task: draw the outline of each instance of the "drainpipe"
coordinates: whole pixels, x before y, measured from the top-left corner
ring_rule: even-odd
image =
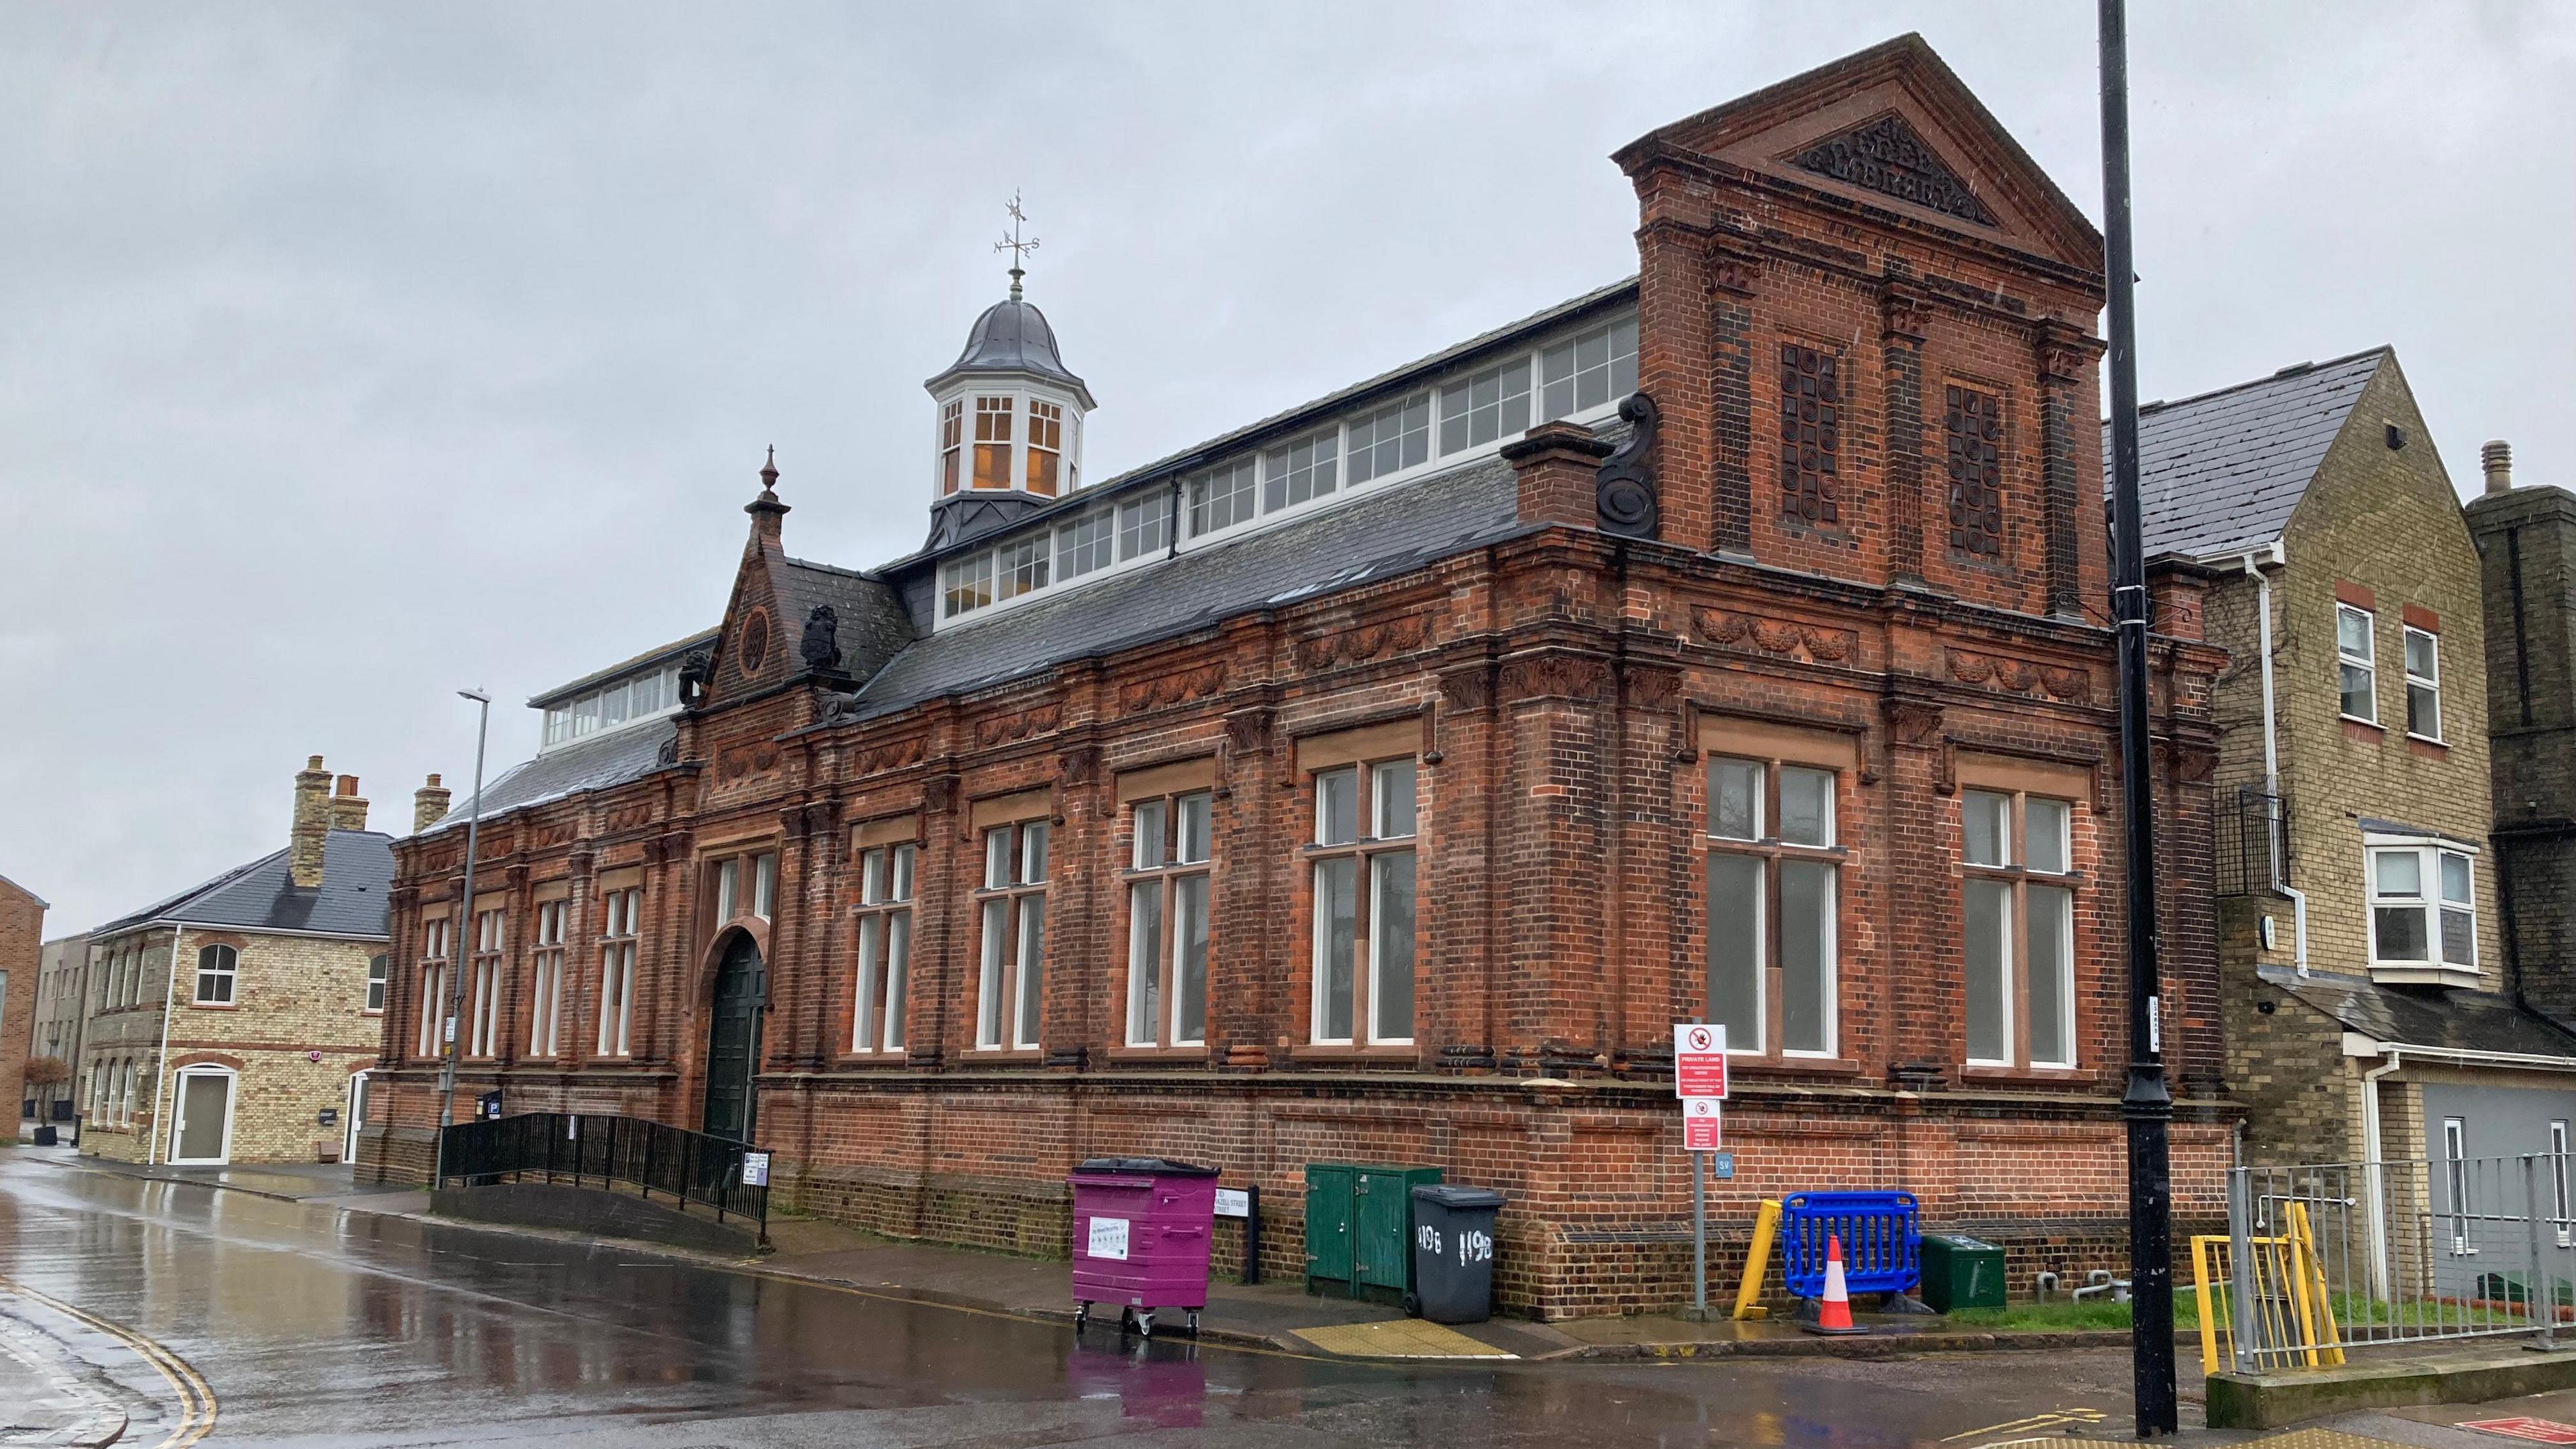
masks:
[[[169,973],[161,1006],[162,1021],[153,1095],[153,1132],[147,1143],[147,1167],[157,1165],[157,1150],[163,1134],[171,1125],[162,1113],[171,1021],[174,1009],[175,983],[184,937],[184,927],[174,924]]]
[[[2273,886],[2292,901],[2294,912],[2294,954],[2296,969],[2303,976],[2309,973],[2306,893],[2289,884],[2280,834],[2279,795],[2271,594],[2268,577],[2258,562],[2259,552],[2249,551],[2243,558],[2243,570],[2256,581],[2258,593],[2259,650],[2263,716],[2263,738],[2267,808],[2267,845]],[[2285,563],[2284,551],[2276,539],[2267,549],[2270,564]]]
[[[2382,1064],[2363,1073],[2361,1080],[2365,1161],[2369,1182],[2369,1216],[2374,1289],[2383,1299],[2394,1296],[2389,1273],[2379,1091],[2380,1080],[2399,1069],[2403,1062],[2399,1048],[2388,1047]]]

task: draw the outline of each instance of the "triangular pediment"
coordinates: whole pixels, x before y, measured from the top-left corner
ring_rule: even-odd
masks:
[[[2092,224],[1920,37],[1908,34],[1653,131],[1617,154],[1632,171],[1662,154],[1701,158],[1723,174],[1774,179],[1784,188],[1873,207],[2099,274],[2102,240]]]

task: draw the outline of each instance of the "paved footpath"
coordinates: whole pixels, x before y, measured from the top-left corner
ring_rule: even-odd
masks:
[[[1941,1354],[1884,1360],[1768,1357],[1585,1361],[1559,1356],[1567,1326],[1475,1325],[1480,1359],[1366,1361],[1281,1351],[1266,1336],[1341,1326],[1408,1340],[1423,1327],[1266,1289],[1221,1302],[1239,1338],[1143,1341],[1035,1316],[1065,1310],[1065,1265],[823,1235],[811,1225],[783,1224],[774,1260],[722,1263],[636,1247],[425,1220],[403,1194],[356,1192],[327,1172],[239,1173],[230,1185],[139,1178],[22,1151],[0,1153],[0,1324],[44,1334],[69,1350],[72,1376],[132,1417],[125,1442],[180,1449],[190,1444],[415,1445],[522,1439],[581,1446],[1030,1445],[1083,1442],[1276,1446],[1451,1444],[1607,1449],[1636,1445],[1988,1446],[2066,1436],[2126,1438],[2127,1359],[2120,1349]],[[2398,1443],[2436,1449],[2510,1444],[2448,1427],[2465,1410],[2338,1422],[2343,1439],[2282,1441],[2281,1449]],[[907,1282],[936,1268],[948,1275],[933,1293]],[[1331,1324],[1258,1317],[1289,1312],[1335,1316]],[[2195,1429],[2184,1444],[2241,1442]]]

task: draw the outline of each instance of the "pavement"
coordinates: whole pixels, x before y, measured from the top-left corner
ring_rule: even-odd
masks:
[[[1768,1348],[1807,1340],[1788,1326],[1647,1318],[1443,1327],[1281,1285],[1214,1284],[1202,1341],[1071,1330],[1066,1264],[897,1242],[803,1219],[773,1222],[774,1254],[740,1260],[430,1218],[424,1193],[353,1187],[344,1168],[110,1170],[51,1151],[0,1151],[0,1422],[0,1443],[65,1443],[94,1403],[131,1418],[131,1443],[439,1444],[521,1438],[579,1445],[1038,1444],[1093,1440],[1264,1445],[1461,1442],[1600,1449],[1649,1444],[2030,1449],[2128,1436],[2128,1354],[2116,1346],[1858,1359]],[[2576,1391],[2496,1404],[2356,1413],[2267,1437],[2207,1431],[2188,1383],[2181,1445],[2255,1444],[2267,1449],[2494,1449],[2511,1441],[2459,1428],[2467,1420],[2521,1415],[2576,1423]],[[1895,1348],[1968,1346],[1921,1330],[1869,1340]]]

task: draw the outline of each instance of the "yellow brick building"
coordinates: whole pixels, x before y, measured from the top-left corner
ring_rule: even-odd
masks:
[[[2517,1000],[2495,864],[2482,565],[2463,508],[2393,351],[2383,349],[2288,368],[2260,381],[2142,409],[2141,459],[2149,554],[2182,554],[2215,571],[2205,602],[2205,636],[2229,648],[2234,662],[2215,687],[2222,1010],[2231,1095],[2247,1105],[2246,1160],[2268,1164],[2447,1161],[2565,1152],[2576,1109],[2576,1039]]]
[[[131,1162],[189,1164],[332,1161],[343,1158],[365,1101],[364,1073],[379,1054],[387,942],[385,899],[393,871],[389,836],[365,829],[367,806],[352,775],[333,780],[316,755],[297,776],[289,846],[101,927],[90,935],[90,1014],[79,1072],[83,1153]]]

